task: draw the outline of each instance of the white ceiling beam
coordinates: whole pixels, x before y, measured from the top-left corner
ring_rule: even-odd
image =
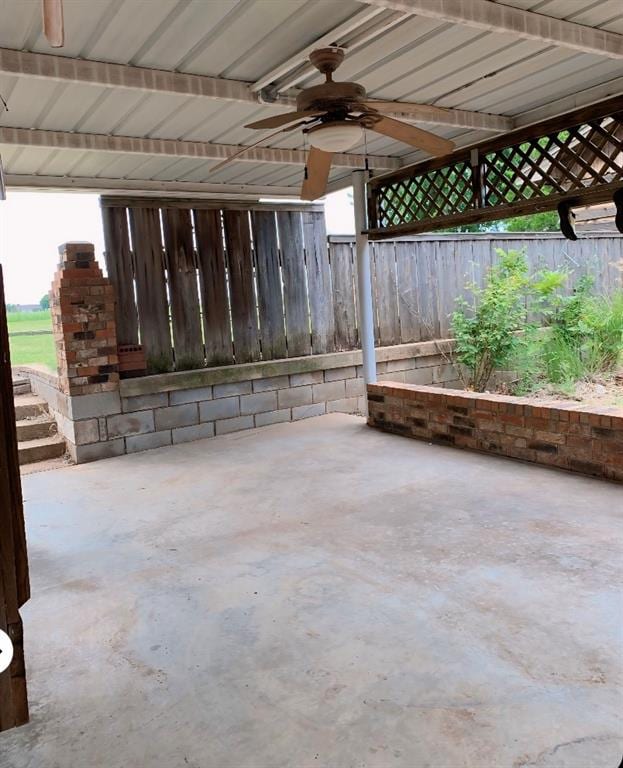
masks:
[[[424,104],[409,104],[408,111],[398,105],[393,110],[382,109],[382,113],[409,122],[424,123],[432,125],[444,125],[453,127],[502,133],[515,129],[515,122],[513,118],[499,115],[476,112],[466,110],[445,108]],[[374,99],[369,101],[373,105]]]
[[[240,149],[240,146],[202,142],[147,138],[6,127],[0,127],[0,144],[29,147],[122,153],[222,161]],[[236,158],[236,162],[256,162],[282,164],[305,165],[307,158],[307,152],[302,150],[262,147],[253,147],[244,154]],[[363,155],[336,153],[332,164],[338,167],[353,168],[363,168],[365,160]],[[368,157],[368,166],[379,169],[398,169],[401,164],[398,158],[372,155]]]
[[[282,108],[296,105],[293,96],[278,96],[274,102],[268,103],[261,102],[259,94],[251,91],[250,84],[242,81],[181,73],[125,65],[0,48],[0,74],[6,74],[47,79],[60,82],[85,84],[166,94],[180,94],[190,96]],[[449,125],[454,127],[477,128],[494,132],[509,130],[508,119],[495,115],[469,111],[438,108],[427,105],[413,105],[422,107],[422,122],[438,125]],[[419,121],[421,117],[412,115],[410,119]]]
[[[379,8],[368,9],[374,11],[373,19],[383,13],[383,17],[371,22],[369,15],[362,12],[357,25],[345,23],[335,28],[309,45],[300,50],[273,69],[251,86],[253,91],[258,91],[272,84],[276,85],[276,92],[282,93],[296,87],[299,83],[317,72],[309,60],[309,55],[318,48],[325,46],[336,45],[345,49],[349,52],[354,51],[403,22],[408,16],[399,12],[387,13],[385,9]]]
[[[495,32],[515,35],[521,38],[535,40],[570,49],[616,59],[623,59],[623,35],[555,18],[534,12],[515,8],[488,0],[364,0],[369,5],[441,20]]]
[[[517,128],[528,126],[559,115],[584,107],[588,107],[610,98],[623,95],[623,77],[619,77],[610,81],[588,88],[549,102],[545,105],[530,110],[518,115],[515,121]]]
[[[170,196],[217,197],[223,199],[229,196],[233,198],[247,197],[251,199],[284,197],[289,198],[297,198],[299,191],[298,187],[266,186],[259,185],[206,183],[124,179],[115,179],[92,177],[51,176],[32,174],[5,174],[7,188],[27,188],[31,190],[59,190],[66,191],[119,193],[125,195],[133,193],[140,195],[147,193]]]
[[[0,48],[0,73],[28,76],[59,81],[171,94],[191,95],[228,101],[247,102],[253,104],[258,104],[258,97],[251,92],[247,83],[240,81],[118,64]],[[292,101],[286,98],[283,102],[286,106]]]
[[[251,85],[251,91],[258,92],[276,81],[307,60],[310,53],[316,49],[339,44],[341,39],[357,30],[378,16],[384,13],[385,9],[381,7],[365,7],[346,21],[331,30],[317,39],[312,43],[286,59]]]

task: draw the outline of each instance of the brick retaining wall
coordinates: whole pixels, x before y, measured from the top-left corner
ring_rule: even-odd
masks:
[[[445,389],[432,386],[418,386],[393,382],[387,382],[368,386],[369,426],[409,437],[533,462],[581,473],[623,482],[623,408],[600,408],[584,407],[578,402],[550,401],[537,404],[529,399]]]
[[[71,396],[116,391],[119,383],[117,347],[114,312],[114,292],[110,281],[104,277],[95,259],[92,243],[76,242],[66,243],[59,247],[60,262],[52,284],[50,305],[53,331],[55,340],[60,388],[66,394]]]

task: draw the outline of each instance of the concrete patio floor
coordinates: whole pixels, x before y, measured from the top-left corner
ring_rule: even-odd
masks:
[[[4,768],[301,768],[324,766],[334,768],[617,768],[623,752],[623,641],[620,585],[623,488],[503,459],[459,452],[373,431],[357,417],[333,415],[28,476],[23,478],[34,597],[23,609],[32,723],[0,736],[0,764]]]

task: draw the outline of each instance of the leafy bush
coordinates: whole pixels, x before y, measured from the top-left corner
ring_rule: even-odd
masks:
[[[455,359],[468,374],[463,374],[465,387],[477,391],[484,391],[494,370],[504,368],[520,342],[517,332],[527,327],[527,306],[526,301],[530,285],[527,262],[523,252],[514,250],[504,251],[498,250],[499,261],[488,271],[485,286],[469,285],[473,295],[471,304],[460,298],[457,310],[453,313],[451,322],[455,345]]]
[[[610,373],[620,364],[623,351],[623,291],[609,297],[593,295],[594,280],[589,276],[580,277],[571,295],[566,295],[561,291],[570,274],[558,271],[543,271],[531,276],[523,251],[497,251],[500,260],[489,270],[483,287],[469,285],[473,297],[470,302],[460,299],[451,323],[455,342],[454,359],[467,389],[483,392],[495,370],[511,370],[516,372],[515,392],[526,393],[544,386],[554,386],[563,391],[572,390],[576,382]]]
[[[575,382],[612,372],[619,363],[623,349],[623,293],[617,293],[613,297],[593,296],[592,291],[593,281],[589,276],[580,280],[572,296],[558,298],[549,329],[543,340],[541,354],[545,380],[568,388]]]

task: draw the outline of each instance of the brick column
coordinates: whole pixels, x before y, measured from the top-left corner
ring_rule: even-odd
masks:
[[[59,380],[63,393],[72,396],[115,391],[119,389],[119,381],[113,286],[103,275],[95,259],[93,245],[84,241],[59,245],[60,262],[52,284],[51,299],[51,314],[57,354]]]

